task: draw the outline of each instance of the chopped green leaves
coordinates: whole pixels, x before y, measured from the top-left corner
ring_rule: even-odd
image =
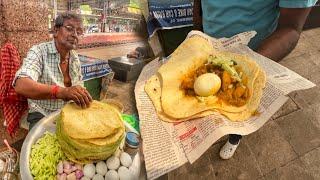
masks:
[[[234,67],[235,64],[236,66],[236,62],[233,60],[229,58],[222,56],[210,56],[208,59],[208,63],[218,66],[219,66],[230,74],[232,77],[233,78],[238,81],[241,82],[241,78],[237,72]]]
[[[32,146],[30,158],[30,166],[31,172],[34,177],[35,180],[41,180],[45,179],[50,180],[55,180],[57,172],[56,167],[59,161],[65,159],[64,153],[62,152],[60,144],[58,143],[56,135],[49,132],[46,132],[43,137],[42,137]]]

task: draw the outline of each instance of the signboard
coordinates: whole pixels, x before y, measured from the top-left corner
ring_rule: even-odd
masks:
[[[149,36],[151,36],[159,29],[170,29],[182,27],[191,26],[193,25],[193,0],[181,0],[177,1],[165,0],[157,1],[159,0],[149,0],[148,3],[149,11],[149,15],[147,19],[147,28]]]
[[[83,81],[86,81],[91,79],[98,78],[108,75],[109,73],[113,73],[113,72],[108,63],[108,61],[94,58],[78,54],[81,65],[81,70],[83,77]]]

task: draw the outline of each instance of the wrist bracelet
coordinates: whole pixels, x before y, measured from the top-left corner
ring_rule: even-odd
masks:
[[[56,85],[52,86],[51,93],[52,100],[53,99],[57,99],[57,95],[59,88],[59,86]]]

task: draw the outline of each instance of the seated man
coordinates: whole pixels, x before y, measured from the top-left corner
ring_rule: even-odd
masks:
[[[57,17],[55,21],[53,40],[49,42],[42,43],[38,45],[33,46],[28,53],[27,57],[23,60],[23,64],[16,74],[16,75],[13,85],[17,93],[22,95],[28,98],[29,108],[29,112],[27,120],[30,123],[29,128],[30,129],[42,118],[47,115],[62,108],[66,102],[71,100],[83,108],[85,108],[89,106],[92,100],[91,96],[83,86],[80,62],[78,56],[74,50],[77,46],[79,40],[79,36],[83,35],[83,27],[81,18],[74,14],[66,13]]]

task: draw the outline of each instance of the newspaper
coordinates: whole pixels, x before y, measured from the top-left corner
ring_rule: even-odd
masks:
[[[156,59],[145,66],[136,83],[135,92],[136,104],[140,120],[141,135],[143,140],[143,149],[147,175],[148,179],[154,179],[177,168],[187,162],[193,163],[215,142],[224,135],[233,134],[247,135],[257,130],[265,124],[271,117],[288,99],[287,94],[293,91],[298,90],[311,88],[316,85],[285,67],[267,58],[256,53],[247,47],[248,42],[255,34],[255,32],[247,32],[236,35],[230,38],[214,39],[198,31],[191,31],[187,38],[195,35],[199,35],[204,37],[211,41],[214,47],[221,50],[226,50],[241,54],[245,54],[255,60],[265,71],[267,75],[267,81],[258,110],[261,114],[253,117],[244,122],[232,122],[218,113],[205,117],[190,121],[178,123],[169,123],[161,121],[157,116],[156,111],[151,101],[145,92],[144,87],[146,80],[156,73],[158,69],[164,62]]]

